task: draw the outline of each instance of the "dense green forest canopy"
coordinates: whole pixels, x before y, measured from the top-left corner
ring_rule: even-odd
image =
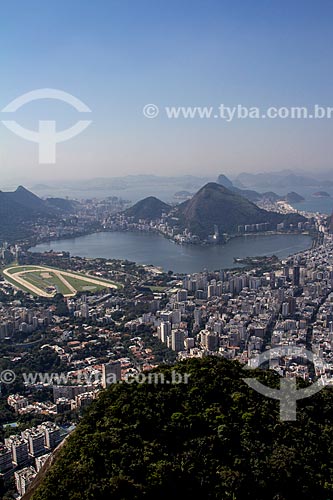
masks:
[[[326,388],[311,398],[298,402],[297,422],[280,422],[278,402],[264,397],[250,389],[242,380],[249,375],[240,364],[215,357],[208,357],[201,360],[193,359],[173,366],[158,368],[171,380],[171,370],[190,374],[188,384],[118,384],[101,393],[98,399],[89,409],[75,432],[71,435],[55,463],[33,495],[33,500],[122,500],[199,498],[226,500],[230,499],[281,500],[297,499],[324,500],[333,498],[332,428],[333,394],[331,389]],[[279,387],[279,378],[274,372],[255,370],[251,374],[272,387]]]

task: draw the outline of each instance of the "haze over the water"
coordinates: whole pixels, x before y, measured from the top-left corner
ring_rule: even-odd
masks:
[[[71,179],[84,179],[132,174],[202,175],[215,177],[219,173],[231,174],[243,171],[265,171],[301,168],[305,171],[329,170],[333,156],[332,119],[235,119],[229,121],[214,116],[219,105],[267,108],[271,106],[332,106],[332,70],[333,35],[331,24],[333,5],[331,1],[294,0],[245,2],[238,0],[171,0],[167,2],[116,0],[46,2],[42,0],[13,1],[2,4],[1,53],[0,110],[19,96],[36,89],[47,88],[63,90],[83,101],[92,110],[88,118],[94,122],[77,137],[57,145],[56,165],[46,165],[38,163],[38,145],[15,135],[1,123],[1,148],[0,152],[1,186]],[[57,130],[66,129],[80,119],[87,119],[64,102],[45,100],[28,103],[8,118],[8,113],[1,113],[1,120],[14,119],[25,128],[37,130],[39,120],[56,120]],[[212,118],[168,119],[164,106],[213,106],[214,112]],[[145,117],[142,111],[146,103],[159,106],[160,115],[152,119]]]

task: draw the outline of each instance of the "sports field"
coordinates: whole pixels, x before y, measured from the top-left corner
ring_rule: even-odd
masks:
[[[117,288],[121,285],[95,277],[70,271],[66,271],[58,269],[39,266],[12,266],[3,269],[2,274],[7,281],[16,287],[24,291],[29,292],[35,295],[43,297],[52,297],[59,292],[66,297],[74,296],[79,292],[94,292],[109,288]]]

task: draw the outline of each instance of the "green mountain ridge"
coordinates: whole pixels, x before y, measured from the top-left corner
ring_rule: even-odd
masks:
[[[62,211],[71,213],[76,211],[80,204],[80,203],[74,200],[65,199],[61,198],[48,198],[44,201],[51,207]]]
[[[155,220],[161,217],[162,213],[164,212],[168,213],[171,209],[171,206],[165,203],[154,196],[150,196],[138,202],[134,205],[125,211],[124,214],[129,217],[133,217],[136,222],[140,219],[144,219]]]
[[[172,207],[153,196],[143,199],[124,212],[125,216],[132,217],[136,223],[141,219],[152,220],[158,220],[164,212],[169,216],[169,223],[181,229],[186,228],[203,239],[214,233],[216,226],[220,233],[237,233],[239,225],[268,223],[273,227],[282,222],[289,224],[296,224],[306,219],[297,213],[284,215],[276,212],[270,212],[260,208],[246,197],[239,193],[237,188],[231,190],[218,183],[210,182],[205,185],[190,199],[176,206]]]
[[[285,197],[285,201],[289,203],[298,203],[304,201],[305,199],[304,197],[293,191],[288,193],[287,194]]]
[[[297,223],[306,219],[298,214],[293,214],[285,215],[273,212],[269,212],[260,208],[243,196],[230,190],[219,184],[211,182],[202,187],[192,199],[185,202],[177,207],[176,212],[182,227],[186,227],[193,233],[202,238],[214,233],[214,228],[216,225],[220,233],[230,233],[237,232],[238,225],[265,223],[275,225],[284,221],[288,223]]]
[[[59,216],[63,213],[62,209],[51,201],[43,200],[22,186],[19,186],[14,192],[6,192],[0,191],[0,240],[5,240],[14,241],[15,239],[25,237],[28,233],[26,228],[26,224],[32,222],[39,220],[37,219],[55,218]]]

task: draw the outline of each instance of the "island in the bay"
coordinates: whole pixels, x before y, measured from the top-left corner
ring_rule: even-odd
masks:
[[[324,191],[318,191],[312,194],[312,196],[316,198],[330,198],[330,194],[328,192]]]

